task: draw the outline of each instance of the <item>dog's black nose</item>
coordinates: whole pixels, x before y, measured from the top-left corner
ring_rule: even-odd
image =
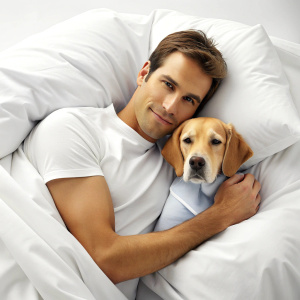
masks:
[[[190,166],[194,171],[198,171],[199,170],[205,165],[205,161],[204,158],[196,156],[192,156],[189,161]]]

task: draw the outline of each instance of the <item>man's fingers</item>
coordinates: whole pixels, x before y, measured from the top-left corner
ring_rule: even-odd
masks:
[[[260,194],[257,194],[256,200],[256,204],[259,206],[261,202],[261,198]]]
[[[227,180],[227,183],[231,185],[233,185],[240,182],[244,179],[245,175],[242,173],[238,173],[234,175]]]
[[[255,208],[256,214],[258,210],[259,210],[261,202],[261,197],[259,193],[258,193],[255,200]]]
[[[261,187],[260,183],[256,180],[254,182],[253,188],[258,194],[259,192],[261,188]]]

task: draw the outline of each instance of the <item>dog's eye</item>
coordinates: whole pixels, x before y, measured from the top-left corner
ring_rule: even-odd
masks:
[[[185,143],[190,144],[192,142],[190,138],[187,138],[183,140]]]
[[[212,142],[213,145],[216,145],[221,144],[221,141],[216,139],[213,139]]]

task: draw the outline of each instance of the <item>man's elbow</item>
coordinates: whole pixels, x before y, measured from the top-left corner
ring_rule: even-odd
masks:
[[[95,257],[92,257],[98,266],[113,283],[116,284],[127,280],[131,278],[126,278],[126,271],[125,273],[123,269],[122,271],[122,262],[117,260],[114,256],[110,254],[106,255],[103,255],[103,252],[102,254]]]

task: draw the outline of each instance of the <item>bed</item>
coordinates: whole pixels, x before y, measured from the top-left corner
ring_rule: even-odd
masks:
[[[185,299],[246,299],[295,300],[300,298],[300,232],[299,228],[300,208],[300,115],[300,44],[298,11],[300,5],[295,1],[271,3],[254,1],[246,9],[254,14],[251,19],[239,1],[230,1],[222,6],[219,1],[212,1],[209,5],[203,1],[179,3],[166,1],[163,6],[155,2],[142,7],[137,2],[127,6],[118,1],[108,4],[93,0],[60,4],[54,1],[50,7],[33,2],[22,9],[24,20],[14,10],[14,5],[23,5],[20,1],[10,2],[1,13],[1,33],[4,38],[0,45],[0,255],[0,299],[135,299],[135,295],[128,295],[122,284],[115,286],[96,265],[80,244],[67,230],[41,177],[23,154],[23,141],[35,125],[53,111],[63,107],[85,106],[106,107],[113,102],[117,110],[123,109],[136,87],[136,75],[159,41],[167,34],[179,30],[194,28],[203,30],[215,39],[228,64],[229,76],[199,116],[212,116],[234,124],[254,150],[254,155],[241,169],[254,175],[262,183],[260,211],[252,218],[231,227],[202,244],[168,267],[141,279],[137,288],[136,300]],[[131,234],[125,228],[122,234]]]

